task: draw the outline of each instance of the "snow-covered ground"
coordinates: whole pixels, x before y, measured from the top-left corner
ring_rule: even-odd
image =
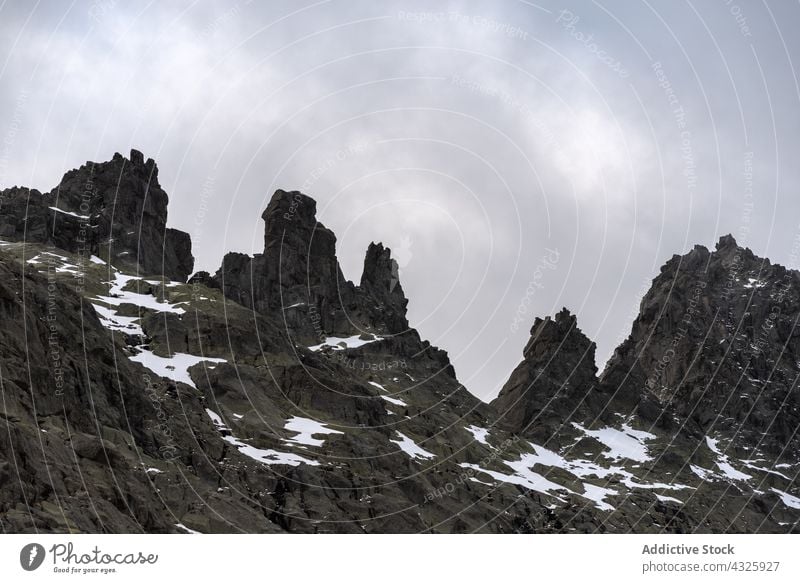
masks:
[[[731,480],[744,481],[752,479],[752,476],[738,470],[731,465],[729,457],[722,452],[719,448],[719,441],[708,436],[706,436],[706,443],[710,450],[717,455],[716,465],[721,471],[724,477]]]
[[[119,306],[125,304],[135,305],[141,308],[163,313],[184,314],[185,310],[175,304],[160,301],[152,295],[123,290],[129,282],[141,280],[141,278],[118,272],[114,274],[114,281],[108,282],[110,285],[109,291],[107,296],[99,296],[95,299],[109,305]]]
[[[615,508],[604,499],[608,496],[621,495],[618,491],[586,482],[585,478],[594,477],[600,479],[618,478],[623,485],[630,489],[667,490],[683,490],[691,486],[677,483],[640,482],[630,471],[619,465],[612,465],[605,467],[592,461],[583,459],[567,459],[563,455],[534,443],[529,443],[534,453],[524,453],[516,460],[502,460],[504,464],[514,471],[511,475],[482,468],[473,464],[461,464],[462,467],[468,467],[486,474],[499,481],[516,484],[535,491],[557,497],[556,492],[566,492],[579,495],[593,502],[598,509],[611,511]],[[585,491],[581,494],[548,479],[533,468],[557,468],[565,471],[580,479]],[[624,451],[628,453],[641,451],[619,437],[619,433],[603,432],[601,436],[614,446],[609,453],[616,454],[607,456],[617,458],[617,453]],[[626,448],[618,449],[620,441],[626,444]]]
[[[781,499],[784,504],[788,507],[794,509],[800,509],[800,498],[789,494],[776,488],[771,488],[771,491],[777,494]]]
[[[146,349],[141,349],[139,353],[129,357],[131,361],[138,362],[159,376],[171,379],[171,380],[184,383],[196,389],[197,388],[189,374],[188,369],[197,364],[202,362],[221,363],[226,362],[226,359],[206,357],[200,357],[182,353],[175,353],[171,358],[161,357]]]
[[[397,436],[401,439],[397,440],[389,440],[393,443],[397,444],[403,452],[413,459],[432,459],[436,455],[425,450],[416,444],[411,438],[400,432],[396,431]]]
[[[594,502],[597,508],[601,510],[614,510],[614,507],[605,501],[605,496],[612,496],[618,494],[615,490],[598,486],[592,484],[584,483],[585,492],[581,495],[585,498]]]
[[[80,276],[82,273],[79,267],[70,263],[68,258],[64,256],[49,252],[43,252],[38,255],[26,261],[26,263],[33,265],[46,265],[54,267],[56,273],[66,273],[75,276]]]

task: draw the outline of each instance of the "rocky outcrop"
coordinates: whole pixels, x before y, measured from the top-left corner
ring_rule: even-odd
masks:
[[[666,263],[645,298],[630,334],[598,378],[594,345],[568,310],[534,322],[522,359],[491,406],[481,402],[460,383],[446,353],[422,339],[406,318],[407,302],[391,252],[380,243],[369,244],[359,285],[344,280],[336,255],[336,236],[316,220],[316,202],[299,192],[277,191],[265,211],[265,251],[255,257],[230,252],[215,275],[199,271],[185,284],[138,276],[140,270],[185,275],[192,267],[189,236],[166,228],[166,195],[157,185],[156,165],[135,153],[68,173],[58,190],[44,194],[17,188],[3,192],[0,255],[0,528],[13,532],[323,532],[793,532],[798,525],[798,378],[800,374],[800,277],[723,237],[713,252],[701,246]],[[93,184],[85,201],[78,186],[89,176]],[[105,252],[113,267],[84,258]]]
[[[617,409],[636,411],[644,418],[667,428],[682,426],[698,435],[719,432],[733,432],[741,442],[778,452],[797,443],[796,429],[800,423],[800,396],[796,388],[800,359],[800,274],[755,256],[750,249],[739,247],[729,234],[721,238],[713,252],[702,246],[697,246],[685,256],[675,256],[666,263],[643,300],[629,337],[617,350],[603,374],[603,384],[618,395]]]
[[[303,343],[322,342],[327,336],[344,337],[363,334],[372,335],[401,334],[409,330],[406,315],[407,302],[399,281],[397,265],[391,258],[391,251],[379,243],[370,245],[366,253],[361,283],[358,287],[344,278],[336,256],[336,236],[316,219],[316,201],[300,192],[277,190],[261,217],[265,222],[265,247],[263,253],[252,257],[239,253],[229,253],[224,257],[222,266],[213,277],[213,285],[219,287],[227,297],[262,314],[280,314],[287,328]]]
[[[499,412],[502,425],[515,433],[533,438],[542,443],[548,442],[567,428],[571,422],[582,422],[591,421],[602,412],[602,399],[598,393],[597,368],[595,364],[595,343],[589,340],[578,327],[577,318],[565,308],[553,318],[537,318],[531,330],[531,336],[523,352],[523,358],[491,405]]]
[[[158,181],[158,169],[152,158],[145,161],[141,152],[132,149],[129,160],[118,153],[109,161],[101,163],[89,162],[77,169],[67,172],[58,186],[48,193],[16,187],[0,192],[0,237],[10,240],[52,244],[62,249],[83,255],[87,260],[90,255],[97,255],[115,262],[138,265],[143,273],[184,281],[192,271],[194,263],[191,251],[191,240],[187,233],[166,227],[168,198]]]

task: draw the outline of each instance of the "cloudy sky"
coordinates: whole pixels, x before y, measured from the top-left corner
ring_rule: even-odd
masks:
[[[380,240],[394,249],[410,304],[410,319],[424,336],[450,352],[461,381],[482,399],[494,396],[520,358],[534,317],[553,314],[565,305],[578,315],[580,327],[597,342],[599,368],[628,332],[642,295],[666,259],[700,244],[711,246],[728,231],[760,255],[790,265],[791,242],[800,232],[800,87],[795,65],[800,65],[800,3],[723,0],[698,2],[612,1],[399,2],[274,0],[269,2],[0,1],[0,189],[17,184],[49,191],[65,170],[136,148],[158,161],[162,186],[171,196],[170,225],[192,233],[199,268],[215,272],[225,251],[260,252],[264,244],[260,213],[275,188],[300,189],[318,199],[319,219],[337,233],[339,255],[346,277],[358,281],[368,242]]]

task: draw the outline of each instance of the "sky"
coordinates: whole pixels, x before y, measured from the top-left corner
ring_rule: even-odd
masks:
[[[409,1],[129,2],[98,0],[84,2],[0,0],[0,188],[21,185],[50,191],[66,170],[136,148],[158,162],[160,183],[170,196],[169,225],[192,234],[197,268],[215,272],[227,251],[258,253],[264,248],[261,212],[275,189],[300,190],[318,200],[318,219],[338,235],[337,252],[346,277],[358,282],[367,245],[379,240],[393,249],[409,304],[409,319],[425,338],[448,351],[463,385],[484,400],[496,395],[521,357],[533,320],[569,308],[596,346],[599,369],[629,332],[641,298],[665,261],[700,244],[710,247],[726,232],[756,253],[793,268],[792,240],[800,234],[800,87],[795,65],[800,65],[800,2],[715,1],[421,2]]]

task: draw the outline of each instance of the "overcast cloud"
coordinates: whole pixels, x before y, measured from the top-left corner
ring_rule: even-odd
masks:
[[[319,219],[338,234],[338,254],[347,278],[358,281],[368,242],[384,241],[398,257],[412,322],[427,339],[449,351],[461,381],[482,399],[494,396],[520,358],[534,317],[553,314],[565,305],[578,315],[580,327],[598,344],[599,367],[628,332],[642,294],[667,258],[701,244],[711,247],[728,231],[758,254],[788,265],[792,239],[800,232],[800,92],[794,65],[800,63],[800,3],[713,0],[694,2],[428,2],[320,1],[139,3],[99,0],[92,2],[0,2],[0,189],[17,184],[49,191],[66,170],[136,148],[158,161],[162,185],[171,197],[169,224],[192,233],[198,269],[216,270],[225,251],[260,252],[263,246],[262,210],[275,188],[300,189],[318,200]]]

